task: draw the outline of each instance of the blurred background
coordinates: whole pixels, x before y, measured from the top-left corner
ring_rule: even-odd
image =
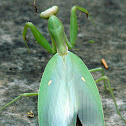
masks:
[[[69,39],[70,29],[70,14],[72,6],[77,5],[86,8],[92,17],[96,25],[96,28],[86,17],[86,15],[77,11],[78,23],[79,30],[75,48],[74,47],[71,51],[81,58],[85,63],[89,69],[100,67],[104,69],[106,75],[110,80],[111,85],[115,90],[113,91],[120,111],[122,115],[126,120],[126,8],[126,1],[122,0],[45,0],[36,0],[36,6],[39,13],[45,10],[54,5],[59,6],[59,11],[57,16],[62,22],[64,26],[65,31]],[[39,86],[40,81],[45,67],[48,62],[53,55],[48,53],[45,49],[41,47],[36,43],[34,38],[30,30],[28,30],[27,35],[29,49],[31,50],[31,53],[29,54],[23,40],[22,33],[26,22],[31,21],[41,32],[47,40],[51,43],[51,42],[47,27],[47,20],[39,18],[39,14],[37,14],[33,5],[34,1],[32,0],[5,0],[7,1],[0,0],[0,107],[1,107],[12,100],[16,97],[23,93],[38,92]],[[0,126],[38,126],[37,101],[37,97],[25,97],[17,101],[2,111],[0,113]],[[117,114],[111,95],[104,90],[103,82],[97,83],[103,105],[106,126],[124,126],[125,124]],[[110,69],[105,69],[101,63],[101,59],[105,59]],[[101,72],[96,72],[93,76],[95,80],[101,76]],[[27,112],[33,111],[34,117],[29,119],[27,113]],[[92,40],[96,43],[89,43],[88,40]],[[82,126],[79,123],[78,126]]]

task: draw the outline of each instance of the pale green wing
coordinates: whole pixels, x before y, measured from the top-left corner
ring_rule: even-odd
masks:
[[[75,95],[70,95],[75,93],[74,90],[74,89],[72,86],[69,90],[68,83],[69,82],[70,82],[67,78],[68,75],[65,73],[67,68],[66,69],[65,61],[63,61],[62,57],[61,57],[57,54],[53,56],[53,57],[49,62],[46,67],[42,79],[39,92],[38,99],[38,107],[39,121],[39,125],[42,126],[76,126],[76,120],[77,112],[75,106],[74,108],[75,99],[76,101]]]
[[[90,73],[85,65],[81,59],[72,53],[70,53],[71,61],[72,65],[73,64],[75,72],[74,78],[74,82],[73,83],[75,86],[75,94],[77,99],[78,111],[78,115],[80,120],[83,125],[84,126],[104,126],[104,118],[102,106],[98,90],[94,81]],[[69,67],[71,66],[70,64]]]
[[[92,77],[89,72],[87,68],[79,57],[70,52],[69,51],[67,55],[66,56],[62,57],[57,54],[53,56],[53,57],[49,62],[46,67],[45,70],[41,83],[40,87],[38,104],[39,118],[39,125],[42,126],[76,126],[76,121],[77,113],[80,119],[80,120],[84,126],[104,126],[104,120],[102,107],[100,97],[96,86]]]

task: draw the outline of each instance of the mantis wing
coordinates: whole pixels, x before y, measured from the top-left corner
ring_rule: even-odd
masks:
[[[41,126],[76,126],[76,119],[77,115],[78,115],[83,126],[104,126],[104,120],[102,107],[100,97],[97,88],[93,79],[87,68],[79,57],[78,57],[69,51],[67,55],[62,57],[57,54],[52,57],[52,58],[47,65],[44,72],[41,83],[40,88],[38,99],[38,103],[39,125]]]
[[[75,96],[76,95],[69,95],[74,93],[74,87],[71,87],[71,89],[69,89],[68,84],[69,80],[67,80],[66,67],[65,61],[66,61],[64,56],[64,60],[63,62],[63,58],[57,54],[56,53],[48,63],[46,67],[42,78],[39,92],[38,97],[38,106],[39,124],[41,126],[76,126],[76,116],[77,116],[75,108],[73,104],[74,104],[76,99]],[[71,90],[71,94],[70,92],[69,90]]]
[[[74,78],[75,78],[74,84],[75,86],[75,94],[77,98],[78,111],[77,115],[78,115],[81,122],[83,126],[104,126],[104,116],[101,102],[99,93],[93,78],[89,71],[83,62],[80,58],[73,54],[72,53],[71,58],[72,58],[74,62],[74,66],[75,72],[76,74]]]

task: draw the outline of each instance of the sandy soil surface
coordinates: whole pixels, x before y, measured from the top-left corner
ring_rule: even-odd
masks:
[[[59,5],[59,12],[57,15],[64,25],[65,31],[69,39],[70,28],[70,10],[73,5],[77,4],[81,6],[86,8],[90,13],[94,20],[96,27],[94,27],[90,21],[86,17],[82,12],[80,16],[78,11],[77,13],[78,17],[79,31],[77,40],[75,48],[71,50],[83,60],[89,69],[101,67],[105,70],[106,77],[107,75],[110,80],[111,86],[115,89],[114,94],[120,111],[122,115],[126,120],[126,8],[126,0],[85,0],[81,1],[77,0],[63,0],[46,0],[48,1],[40,0],[36,0],[36,6],[38,7],[38,11],[40,12],[54,5]],[[41,48],[38,44],[36,44],[32,34],[30,30],[28,30],[27,38],[29,41],[28,45],[31,51],[28,55],[27,49],[23,40],[22,36],[22,32],[26,22],[30,21],[40,30],[47,40],[51,43],[50,37],[47,28],[47,20],[41,19],[36,13],[33,6],[29,5],[33,3],[33,0],[5,0],[7,1],[0,0],[0,107],[1,107],[18,96],[23,93],[29,93],[38,91],[41,78],[43,72],[45,67],[49,60],[53,55],[48,53],[45,49]],[[23,97],[2,111],[0,113],[0,126],[38,126],[37,101],[37,97]],[[106,126],[125,126],[124,122],[120,118],[117,114],[112,98],[110,94],[105,92],[103,82],[97,83],[103,105]],[[108,64],[109,68],[108,70],[104,69],[101,63],[101,58],[104,58]],[[26,113],[32,110],[34,114],[34,118],[28,118]],[[95,79],[100,78],[101,73],[97,72],[93,75]],[[94,44],[87,42],[90,40],[94,40],[96,42]]]

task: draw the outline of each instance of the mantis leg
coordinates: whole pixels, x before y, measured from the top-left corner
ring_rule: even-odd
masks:
[[[38,93],[25,93],[21,94],[21,95],[17,97],[13,100],[1,108],[0,107],[0,111],[8,106],[23,96],[38,96]]]
[[[68,46],[69,50],[70,49],[75,45],[76,37],[77,39],[78,27],[77,18],[76,14],[76,10],[78,10],[84,13],[86,13],[87,17],[89,16],[92,22],[93,22],[92,18],[91,17],[86,9],[78,6],[73,6],[71,10],[70,26],[70,43],[68,40],[66,36],[65,34],[65,36],[66,42]]]
[[[45,38],[39,31],[31,22],[27,22],[24,28],[23,35],[24,40],[26,45],[28,49],[29,50],[28,46],[26,42],[27,38],[26,40],[26,34],[28,27],[30,28],[37,42],[50,53],[55,53],[56,51],[54,47],[53,47],[51,48],[50,44],[48,42]],[[54,46],[54,44],[52,45]]]
[[[102,77],[96,80],[95,83],[97,83],[103,80],[106,80],[108,84],[109,90],[112,96],[116,109],[117,113],[126,124],[126,121],[122,116],[119,111],[115,98],[113,93],[112,90],[109,80],[107,76],[102,76]]]
[[[89,70],[91,72],[101,71],[103,77],[105,74],[104,75],[104,70],[100,67],[98,68],[97,68]],[[106,91],[110,91],[107,89],[106,83],[104,78],[103,82],[104,80],[104,88]]]

